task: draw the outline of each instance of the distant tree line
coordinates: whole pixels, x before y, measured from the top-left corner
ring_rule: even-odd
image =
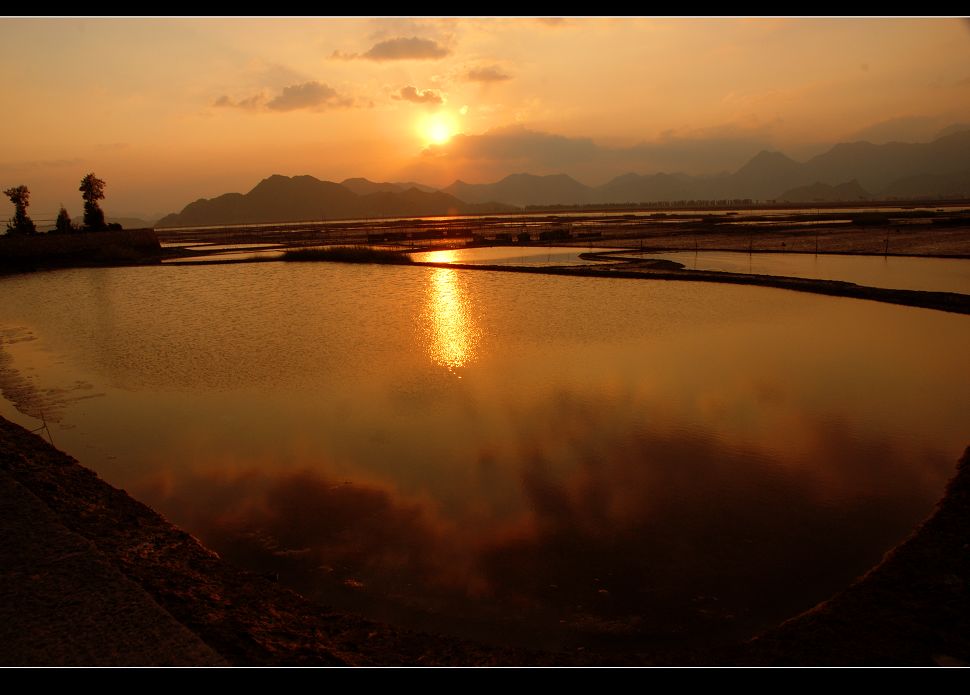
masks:
[[[123,228],[118,224],[106,224],[104,213],[98,201],[104,199],[105,182],[96,177],[94,173],[89,173],[82,179],[78,190],[82,193],[84,204],[83,224],[79,226],[73,223],[65,207],[61,205],[52,233],[67,233],[110,230]],[[27,213],[31,191],[24,184],[4,190],[4,194],[8,197],[15,208],[15,214],[7,223],[7,234],[25,235],[37,233],[36,226]]]

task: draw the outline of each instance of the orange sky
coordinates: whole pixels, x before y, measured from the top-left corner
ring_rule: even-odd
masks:
[[[269,174],[306,174],[337,181],[353,176],[446,185],[456,178],[484,183],[514,172],[568,173],[585,183],[598,184],[625,172],[679,171],[701,173],[735,169],[760,150],[772,147],[804,160],[832,143],[852,139],[926,141],[948,125],[970,122],[970,25],[963,19],[477,19],[0,19],[0,60],[5,78],[1,128],[8,135],[0,159],[0,186],[26,185],[32,190],[31,215],[36,219],[55,216],[59,203],[79,212],[78,181],[91,170],[107,182],[105,208],[111,214],[172,212],[199,197],[247,190]]]

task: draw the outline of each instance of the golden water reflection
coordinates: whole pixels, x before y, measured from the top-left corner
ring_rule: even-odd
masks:
[[[427,329],[429,354],[433,362],[452,371],[468,364],[477,357],[480,342],[481,330],[475,319],[469,299],[458,270],[436,268],[431,271],[428,281],[424,316]]]

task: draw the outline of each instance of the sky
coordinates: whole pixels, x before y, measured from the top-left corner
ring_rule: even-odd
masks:
[[[0,19],[0,61],[5,79],[0,127],[8,136],[0,154],[0,187],[28,185],[33,219],[53,219],[62,203],[73,215],[81,212],[79,180],[91,171],[106,182],[104,208],[109,214],[153,216],[176,211],[195,199],[248,190],[270,174],[309,175],[332,181],[361,176],[376,181],[415,181],[442,187],[457,179],[483,184],[513,173],[564,173],[593,186],[625,173],[680,172],[698,174],[735,170],[762,149],[779,150],[802,162],[837,142],[858,140],[927,142],[950,125],[970,123],[970,24],[966,19],[630,18],[423,18]]]

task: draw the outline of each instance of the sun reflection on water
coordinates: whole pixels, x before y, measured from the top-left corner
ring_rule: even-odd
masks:
[[[428,336],[428,347],[431,360],[453,372],[476,358],[480,341],[480,329],[474,319],[469,301],[458,271],[444,268],[434,268],[431,273],[428,283],[427,301],[425,313]]]

